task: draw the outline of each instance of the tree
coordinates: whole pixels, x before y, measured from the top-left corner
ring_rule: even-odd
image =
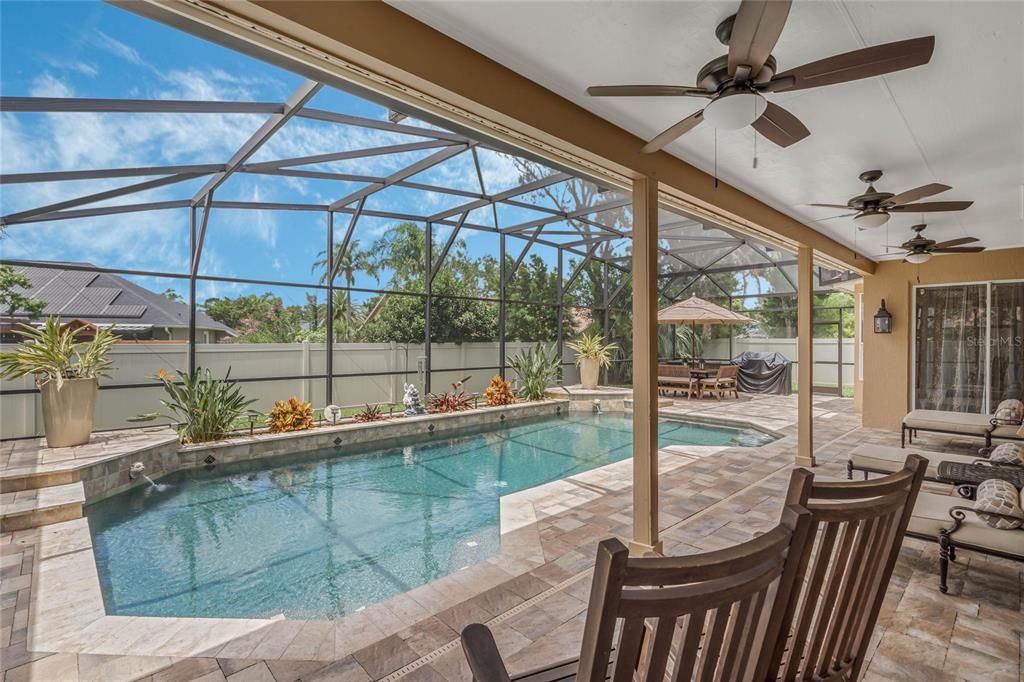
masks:
[[[9,318],[20,312],[33,320],[39,317],[47,305],[47,301],[26,297],[20,290],[28,290],[32,287],[31,282],[26,275],[16,272],[12,266],[0,265],[0,307]]]
[[[167,288],[161,295],[171,301],[176,302],[184,302],[183,298],[177,291],[172,288]]]
[[[431,310],[431,343],[490,341],[497,339],[497,305],[461,297],[472,295],[466,282],[460,281],[451,271],[441,270],[433,282],[433,302]],[[420,295],[396,295],[384,294],[372,301],[374,308],[362,330],[361,339],[370,342],[424,343],[425,338],[425,298]],[[411,283],[405,290],[411,294],[422,294],[424,290],[422,279]]]
[[[371,276],[376,276],[377,269],[369,253],[359,249],[359,239],[352,239],[343,255],[340,244],[334,246],[335,276],[342,277],[346,289],[335,293],[333,303],[335,321],[342,323],[336,326],[336,336],[339,326],[347,332],[355,326],[356,312],[352,306],[351,289],[355,284],[355,276],[357,272],[365,272]],[[318,254],[312,266],[312,273],[320,273],[319,283],[323,284],[327,282],[329,275],[329,266],[325,249]]]

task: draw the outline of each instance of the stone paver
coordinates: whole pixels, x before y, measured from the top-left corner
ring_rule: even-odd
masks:
[[[468,619],[488,620],[513,672],[576,654],[584,620],[590,568],[598,540],[614,535],[627,540],[631,530],[631,496],[628,461],[523,493],[506,539],[524,550],[469,568],[437,586],[428,585],[338,622],[282,621],[217,647],[199,657],[176,658],[36,652],[26,646],[34,567],[41,558],[79,552],[80,532],[37,529],[0,535],[0,636],[0,656],[7,679],[78,680],[101,672],[106,680],[347,680],[360,682],[382,678],[410,664],[414,668],[400,679],[458,681],[471,679],[454,633]],[[1024,571],[1022,564],[960,552],[951,572],[950,595],[938,593],[935,545],[909,538],[904,544],[872,642],[866,680],[1021,680],[1024,619],[1021,594]],[[719,420],[742,419],[783,434],[783,439],[757,449],[673,449],[661,453],[661,526],[666,552],[680,554],[711,550],[744,541],[775,524],[792,465],[796,396],[741,401],[676,401],[670,412]],[[816,396],[815,409],[816,474],[844,477],[845,454],[861,443],[895,444],[899,434],[862,428],[849,400]],[[979,441],[928,434],[921,437],[922,448],[973,453]]]

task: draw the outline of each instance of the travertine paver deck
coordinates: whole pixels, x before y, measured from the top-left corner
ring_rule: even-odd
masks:
[[[3,585],[0,597],[0,655],[7,680],[145,679],[160,680],[355,680],[386,679],[470,680],[455,634],[464,624],[475,621],[491,622],[500,648],[515,671],[575,653],[581,632],[594,548],[598,540],[609,535],[629,537],[631,496],[627,461],[589,473],[595,478],[577,477],[526,493],[528,506],[515,504],[516,518],[501,519],[512,537],[536,536],[536,555],[518,566],[486,562],[469,573],[459,572],[442,588],[424,586],[346,623],[278,621],[222,644],[209,630],[210,649],[201,655],[186,658],[35,652],[26,649],[34,563],[40,559],[74,552],[74,546],[55,537],[45,540],[39,530],[0,535]],[[1021,601],[1022,565],[961,552],[952,570],[950,595],[937,591],[935,547],[917,540],[906,541],[874,637],[866,680],[1020,680],[1024,615]],[[672,411],[696,413],[708,418],[745,419],[787,435],[781,440],[757,449],[720,448],[663,451],[661,470],[662,525],[666,551],[673,553],[705,551],[743,541],[776,522],[792,462],[796,396],[739,402],[678,401]],[[821,474],[841,476],[846,453],[863,442],[898,443],[898,434],[862,428],[849,400],[821,397],[815,403],[816,452]],[[928,436],[921,437],[921,448],[971,452],[980,441]]]

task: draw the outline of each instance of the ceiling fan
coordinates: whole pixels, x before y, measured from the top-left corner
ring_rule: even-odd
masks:
[[[906,251],[903,261],[915,264],[921,264],[929,261],[933,253],[974,253],[984,251],[984,246],[963,246],[979,241],[976,237],[964,237],[942,242],[936,242],[924,236],[925,224],[918,224],[911,227],[915,233],[914,237],[897,247]]]
[[[843,214],[835,217],[854,216],[853,222],[861,229],[877,228],[887,223],[890,217],[890,212],[912,212],[921,213],[965,210],[972,205],[973,201],[948,201],[913,203],[920,199],[951,190],[950,186],[938,183],[929,184],[897,194],[876,191],[873,183],[878,181],[883,175],[882,170],[869,170],[860,174],[858,179],[868,184],[867,192],[850,198],[845,205],[816,203],[808,206],[844,209],[853,209],[853,213]]]
[[[696,86],[652,85],[596,86],[586,89],[590,96],[685,96],[711,99],[705,108],[681,120],[648,142],[641,150],[645,153],[656,152],[705,120],[718,129],[738,129],[751,125],[759,133],[781,147],[786,147],[808,136],[810,132],[793,114],[764,98],[762,92],[786,92],[851,81],[885,74],[924,64],[930,60],[934,46],[934,36],[905,40],[866,48],[830,57],[778,73],[776,60],[771,54],[783,30],[791,5],[789,0],[742,0],[738,12],[722,21],[715,30],[718,40],[728,47],[728,54],[712,60],[699,70]]]

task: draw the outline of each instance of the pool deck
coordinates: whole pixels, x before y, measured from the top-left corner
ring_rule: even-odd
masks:
[[[575,654],[581,634],[595,544],[611,534],[627,540],[632,526],[629,460],[502,498],[502,555],[336,621],[119,618],[97,614],[98,584],[83,518],[0,535],[0,658],[6,680],[277,680],[471,680],[457,640],[457,631],[468,622],[488,622],[513,672]],[[1021,597],[1024,565],[961,552],[951,570],[950,595],[939,594],[934,544],[906,540],[873,639],[866,680],[1021,680],[1024,619]],[[795,439],[796,396],[735,401],[678,401],[663,413],[722,421],[742,421],[783,434],[783,439],[759,448],[672,447],[660,451],[662,536],[667,554],[708,551],[746,540],[776,523],[792,462]],[[850,399],[815,396],[816,474],[842,476],[846,453],[863,442],[898,444],[899,433],[862,428]],[[916,445],[930,449],[971,452],[980,442],[924,434]]]

